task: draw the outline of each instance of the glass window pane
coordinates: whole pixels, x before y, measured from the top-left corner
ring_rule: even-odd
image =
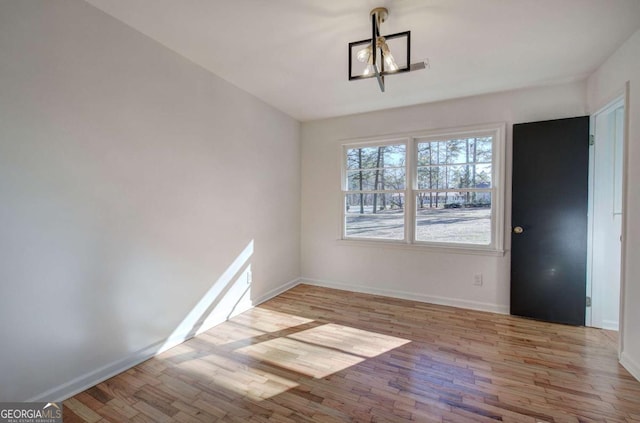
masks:
[[[417,241],[445,243],[452,243],[486,245],[491,244],[491,193],[484,192],[457,192],[419,193],[416,197],[416,218],[415,237]]]
[[[378,147],[363,147],[361,148],[347,149],[347,161],[348,169],[360,169],[371,168],[375,167],[375,157],[377,154]]]
[[[445,140],[440,140],[425,142],[419,142],[417,145],[417,165],[421,166],[438,164],[442,165],[453,164],[480,163],[491,163],[492,157],[492,137],[479,137],[475,138],[468,138]]]
[[[431,145],[434,143],[427,142],[423,143],[417,143],[417,162],[418,166],[424,166],[433,164],[437,162],[436,156],[434,156],[435,152],[435,146]]]
[[[397,168],[395,169],[384,169],[382,176],[383,184],[380,189],[386,189],[401,190],[405,189],[406,181],[405,168]]]
[[[405,189],[405,168],[394,168],[390,169],[358,170],[347,172],[348,183],[346,188],[350,191],[357,190],[401,190]]]
[[[439,157],[440,161],[438,162],[441,164],[445,164],[468,163],[470,160],[469,156],[466,154],[468,150],[469,139],[456,139],[454,140],[449,140],[441,144],[445,144],[439,149],[441,153]]]
[[[378,194],[368,193],[366,194],[346,194],[345,199],[345,236],[353,238],[365,238],[395,240],[404,240],[404,195],[400,193],[394,193]]]
[[[405,167],[406,147],[403,143],[398,145],[375,146],[347,149],[347,169],[367,169],[389,167]]]
[[[474,152],[476,158],[475,162],[487,163],[491,163],[492,159],[492,147],[493,137],[482,137],[480,138],[476,138],[476,148]]]
[[[445,189],[468,188],[472,183],[472,170],[473,166],[465,165],[459,166],[446,166],[446,182]]]
[[[472,167],[472,175],[470,187],[475,188],[492,188],[492,168],[491,164],[478,164]]]
[[[454,139],[452,140],[440,140],[418,143],[418,165],[439,164],[446,164],[467,163],[468,158],[466,154],[468,150],[467,144],[470,141],[466,139]]]
[[[445,185],[446,177],[446,171],[445,167],[439,166],[434,167],[419,167],[417,171],[418,189],[444,189]]]
[[[375,171],[367,170],[358,170],[354,171],[348,171],[347,176],[347,183],[348,181],[347,189],[351,191],[354,190],[373,190],[375,181]]]
[[[406,151],[406,147],[403,143],[398,145],[390,145],[380,148],[384,148],[383,161],[385,167],[405,167]]]
[[[478,165],[468,165],[436,166],[430,167],[428,166],[418,167],[417,174],[418,189],[447,189],[470,188],[491,188],[491,164],[480,164]]]
[[[444,189],[471,188],[491,188],[491,165],[485,164],[481,165],[470,165],[448,166],[446,168],[445,178],[446,184],[443,183]]]

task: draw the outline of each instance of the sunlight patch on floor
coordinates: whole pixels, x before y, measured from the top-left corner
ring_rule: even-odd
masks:
[[[240,361],[211,352],[197,360],[192,360],[181,362],[176,366],[182,371],[200,380],[207,380],[206,385],[217,390],[221,388],[257,400],[267,399],[280,394],[300,385],[287,378],[244,364]]]
[[[230,320],[215,327],[215,334],[207,332],[202,333],[198,337],[206,341],[211,343],[211,345],[219,346],[245,340],[248,342],[255,338],[265,335],[264,331],[256,329],[252,327],[239,324],[236,324],[234,320]]]
[[[331,348],[355,355],[367,357],[374,357],[411,341],[408,340],[336,324],[326,324],[317,327],[299,332],[288,336],[290,338],[309,343]]]
[[[297,326],[313,322],[315,320],[298,316],[257,307],[255,307],[234,318],[232,322],[244,325],[254,330],[262,331],[266,333],[275,332]]]
[[[287,336],[269,340],[237,349],[235,352],[315,378],[322,378],[362,362],[368,358],[376,356],[410,342],[409,340],[388,336],[335,324],[326,324]]]

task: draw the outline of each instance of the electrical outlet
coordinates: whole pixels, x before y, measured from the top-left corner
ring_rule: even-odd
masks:
[[[474,276],[473,285],[477,286],[481,286],[483,285],[483,281],[482,274],[475,274]]]

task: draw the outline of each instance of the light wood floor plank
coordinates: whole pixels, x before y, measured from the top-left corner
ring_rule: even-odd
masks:
[[[635,421],[640,417],[640,384],[617,362],[616,333],[590,328],[565,326],[502,315],[309,286],[301,285],[224,323],[191,340],[63,402],[65,422],[139,421],[216,422],[442,422],[532,422]]]

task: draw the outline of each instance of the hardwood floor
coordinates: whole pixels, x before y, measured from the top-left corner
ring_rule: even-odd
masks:
[[[475,422],[484,421],[527,422],[640,421],[640,385],[617,361],[615,335],[598,329],[557,325],[507,316],[301,285],[191,340],[65,401],[63,421],[202,422],[369,422],[436,421]]]

